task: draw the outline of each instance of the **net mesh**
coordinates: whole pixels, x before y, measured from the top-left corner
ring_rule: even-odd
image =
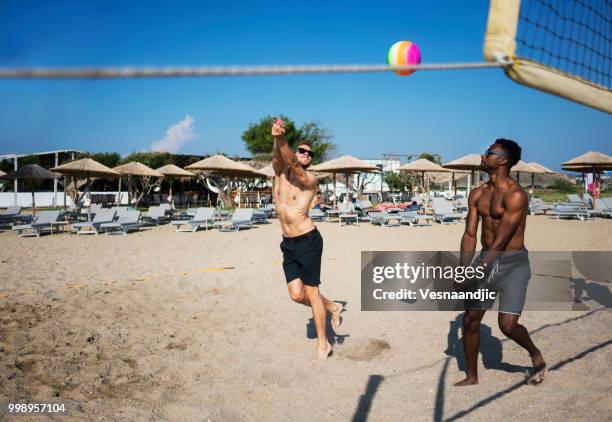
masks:
[[[587,81],[609,91],[611,87],[612,23],[612,2],[607,0],[522,0],[516,39],[517,43],[516,56],[533,61],[553,69],[570,77]]]

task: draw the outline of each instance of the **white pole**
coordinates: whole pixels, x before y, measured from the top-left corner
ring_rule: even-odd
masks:
[[[57,199],[57,191],[58,183],[57,179],[54,179],[54,191],[53,202],[53,206],[56,207],[58,202]],[[58,165],[58,152],[55,152],[55,167],[59,166]]]
[[[14,179],[14,199],[15,205],[18,205],[18,183],[17,179]],[[18,169],[18,164],[17,155],[15,155],[14,158],[14,171],[17,171]]]

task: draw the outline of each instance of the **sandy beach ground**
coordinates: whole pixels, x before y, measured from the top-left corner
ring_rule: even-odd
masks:
[[[346,304],[341,336],[333,336],[334,356],[313,368],[311,360],[315,345],[310,309],[289,301],[282,271],[278,221],[272,219],[270,224],[232,234],[213,231],[177,233],[168,225],[122,236],[69,236],[64,234],[34,238],[18,238],[12,232],[0,232],[0,402],[20,399],[69,400],[72,418],[114,419],[246,421],[289,420],[307,421],[336,420],[404,421],[409,420],[610,420],[612,405],[612,313],[594,298],[585,294],[582,310],[569,312],[525,312],[521,319],[544,354],[551,371],[543,386],[524,386],[525,372],[531,365],[528,355],[499,331],[496,312],[487,313],[483,321],[480,385],[467,388],[451,387],[462,378],[461,314],[454,312],[360,312],[360,250],[457,250],[464,225],[388,228],[368,225],[341,227],[336,223],[318,223],[325,242],[322,272],[322,293]],[[542,216],[528,217],[526,244],[531,251],[580,250],[612,250],[612,220],[562,221]],[[606,285],[598,294],[611,295]]]

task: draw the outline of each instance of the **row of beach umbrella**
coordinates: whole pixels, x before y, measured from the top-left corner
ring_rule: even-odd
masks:
[[[209,175],[221,176],[229,178],[270,178],[275,175],[271,165],[258,170],[244,163],[232,160],[222,155],[214,155],[187,166],[183,169],[173,164],[166,165],[155,170],[139,162],[132,162],[120,165],[112,169],[90,158],[85,158],[64,164],[48,170],[36,164],[30,164],[8,174],[0,173],[0,177],[6,179],[30,180],[34,183],[39,180],[55,179],[64,176],[64,195],[66,195],[67,178],[71,177],[76,189],[78,179],[86,179],[86,194],[88,196],[92,178],[120,178],[119,187],[119,196],[121,192],[121,178],[125,175],[128,179],[128,193],[132,187],[132,177],[143,177],[168,178],[170,182],[169,196],[172,196],[172,179],[194,177],[199,171]],[[452,172],[453,182],[455,173],[470,173],[472,182],[467,184],[469,189],[474,179],[474,172],[480,169],[481,156],[477,154],[470,154],[440,166],[424,158],[402,165],[399,170],[414,173],[420,173],[425,186],[425,174]],[[380,173],[381,171],[377,166],[351,156],[346,155],[311,167],[319,179],[333,174],[334,194],[336,190],[336,177],[338,173],[346,175],[347,187],[349,175],[357,173]],[[562,168],[570,171],[598,173],[604,171],[612,170],[612,157],[602,153],[592,151],[563,163]],[[531,173],[533,187],[535,174],[554,174],[555,172],[536,162],[529,163],[520,161],[511,169],[520,179],[520,173]],[[34,192],[32,192],[32,201],[35,214],[35,203]],[[426,185],[429,193],[429,179]]]

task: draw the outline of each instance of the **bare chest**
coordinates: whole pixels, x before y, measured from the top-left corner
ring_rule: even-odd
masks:
[[[501,219],[502,216],[505,210],[504,203],[504,199],[505,191],[497,190],[489,190],[484,192],[479,199],[477,207],[478,213],[482,218],[486,218]]]

